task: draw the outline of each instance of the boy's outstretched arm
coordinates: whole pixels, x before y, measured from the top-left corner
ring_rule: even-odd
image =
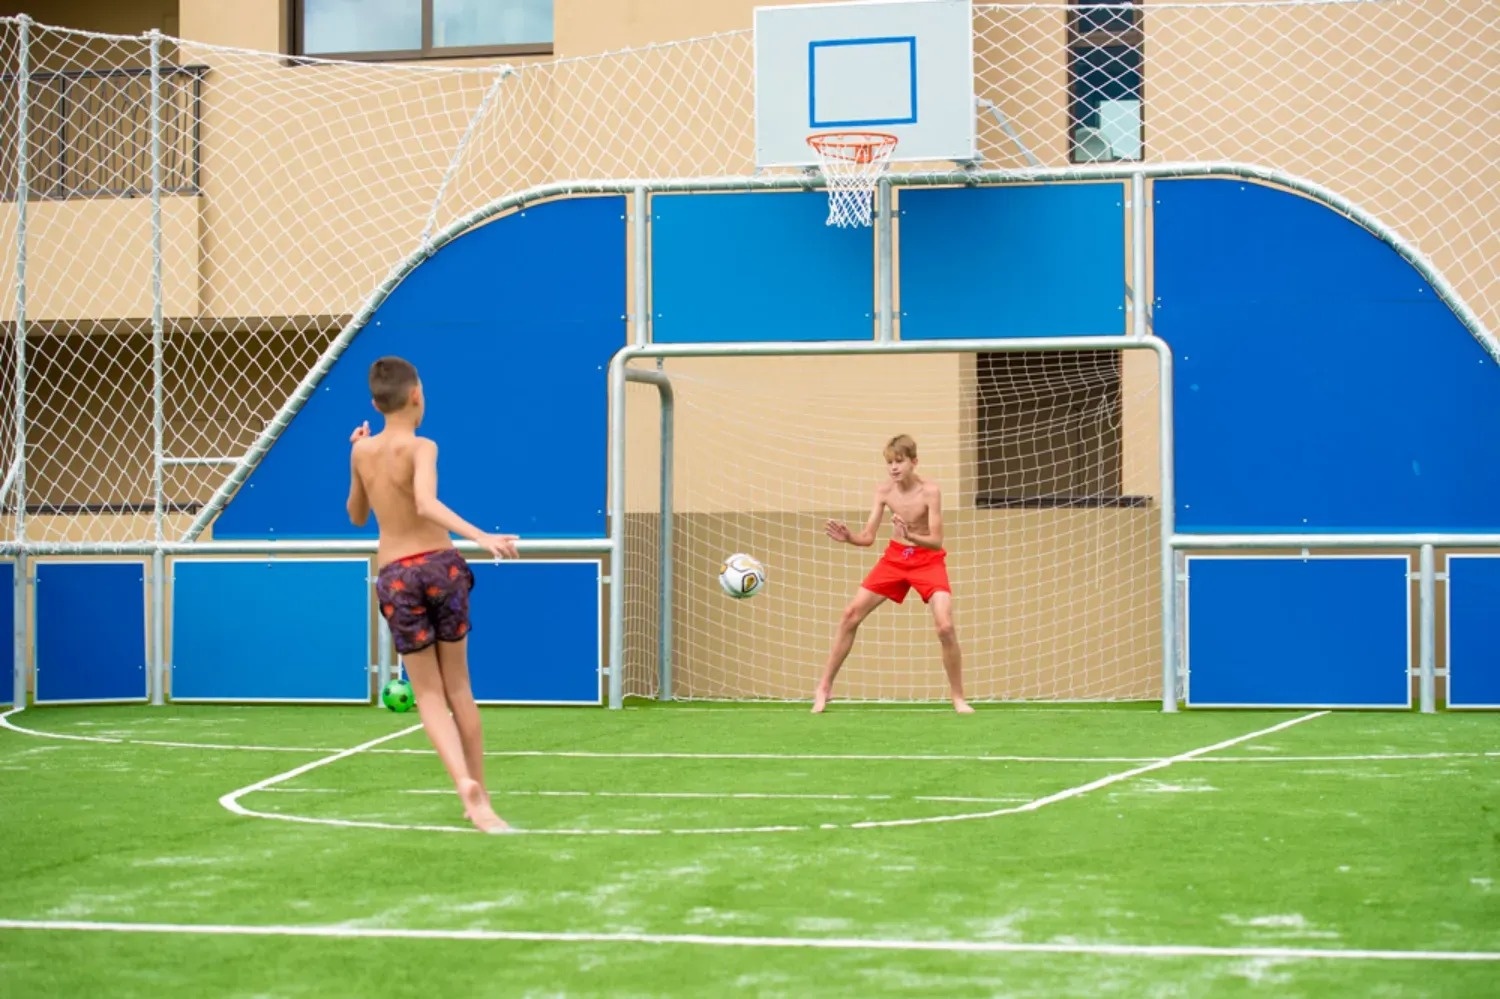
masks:
[[[366,425],[350,436],[352,443],[350,461],[350,489],[346,507],[351,522],[357,527],[363,527],[367,522],[370,512],[369,501],[355,461],[355,456],[358,450],[359,442],[369,433]]]
[[[515,543],[518,536],[506,534],[490,534],[480,530],[460,517],[437,498],[437,444],[431,440],[419,439],[417,443],[413,487],[417,515],[433,522],[448,531],[483,546],[498,558],[517,558],[518,554]]]
[[[851,532],[845,524],[830,520],[825,527],[825,533],[833,540],[867,548],[874,543],[876,531],[885,505],[883,496],[877,491],[870,514],[862,530],[857,533]]]

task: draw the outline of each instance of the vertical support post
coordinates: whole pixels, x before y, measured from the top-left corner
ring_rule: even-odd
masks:
[[[1152,340],[1159,359],[1159,463],[1160,467],[1159,502],[1162,669],[1162,709],[1165,713],[1178,711],[1177,673],[1178,665],[1176,581],[1176,556],[1173,540],[1175,532],[1175,489],[1172,362],[1170,348],[1164,341]]]
[[[609,377],[610,405],[609,434],[609,482],[608,519],[610,536],[608,705],[611,710],[623,707],[625,550],[625,464],[626,363],[632,351],[627,348],[616,353],[610,362]]]
[[[151,230],[152,276],[152,374],[153,536],[158,546],[164,542],[165,491],[164,482],[164,327],[162,221],[162,123],[161,32],[153,28],[148,34],[150,46]],[[165,704],[165,561],[160,547],[152,554],[151,613],[151,704]]]
[[[29,560],[26,555],[26,427],[25,412],[27,311],[26,279],[29,196],[29,51],[31,18],[21,14],[18,25],[19,64],[16,77],[17,253],[15,266],[16,288],[14,342],[14,379],[13,420],[15,476],[12,486],[15,508],[15,531],[20,550],[15,560],[13,602],[13,708],[22,709],[26,706],[29,669],[26,641]]]
[[[633,244],[632,248],[634,313],[632,342],[638,346],[644,346],[649,340],[649,321],[650,317],[648,260],[649,252],[649,236],[648,195],[645,186],[636,186],[632,192],[631,211],[633,218]]]
[[[1148,308],[1146,250],[1146,187],[1144,173],[1137,171],[1131,175],[1131,206],[1130,221],[1132,256],[1131,300],[1132,336],[1143,337],[1148,334],[1147,312]]]
[[[670,379],[662,369],[663,358],[658,357],[656,371],[626,369],[624,381],[651,384],[657,388],[660,401],[660,485],[659,500],[661,520],[658,548],[658,598],[659,602],[658,635],[658,700],[672,700],[672,681],[671,658],[673,645],[672,626],[674,520],[673,507],[673,455],[675,444],[675,397]]]
[[[877,182],[876,224],[878,293],[877,309],[878,325],[878,341],[885,343],[892,342],[894,338],[893,246],[892,183],[890,177],[882,177]]]
[[[377,683],[377,691],[382,690],[393,677],[393,646],[388,624],[382,614],[377,619],[377,661],[376,665]],[[377,694],[375,707],[379,709],[383,706]]]
[[[1433,544],[1425,544],[1420,547],[1419,570],[1419,684],[1420,712],[1425,713],[1435,713],[1435,617],[1436,611],[1435,588],[1435,550]]]

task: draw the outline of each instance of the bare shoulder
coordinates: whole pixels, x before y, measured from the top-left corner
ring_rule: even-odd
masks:
[[[888,479],[877,482],[874,491],[874,497],[876,500],[883,501],[889,498],[894,484]]]
[[[938,483],[934,480],[924,478],[922,484],[922,492],[925,497],[930,499],[941,495],[941,491]]]

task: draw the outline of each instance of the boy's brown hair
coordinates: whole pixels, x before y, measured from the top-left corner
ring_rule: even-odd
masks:
[[[902,459],[909,459],[915,461],[917,457],[917,445],[913,438],[906,434],[900,434],[890,439],[884,450],[885,461],[892,461]]]
[[[406,405],[411,391],[419,382],[418,372],[411,363],[399,357],[388,356],[377,359],[371,366],[369,372],[369,386],[372,399],[377,409],[382,413],[388,414],[400,410]]]

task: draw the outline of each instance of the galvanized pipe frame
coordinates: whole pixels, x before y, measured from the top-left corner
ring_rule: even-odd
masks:
[[[636,359],[684,357],[813,356],[1003,352],[1121,350],[1152,350],[1158,357],[1159,483],[1159,583],[1161,590],[1162,711],[1177,712],[1177,615],[1174,537],[1175,516],[1172,403],[1172,356],[1167,343],[1153,336],[1119,335],[919,341],[850,341],[714,343],[629,345],[618,351],[610,361],[609,480],[610,575],[609,708],[623,707],[625,580],[628,569],[625,542],[626,451],[626,382],[643,379],[632,375],[629,363]],[[670,607],[663,603],[663,620],[670,620]],[[663,589],[662,599],[670,602],[671,588]],[[664,474],[664,496],[671,488]],[[670,657],[669,645],[661,654]]]
[[[160,32],[145,33],[151,44],[151,101],[153,292],[153,541],[106,543],[32,542],[26,536],[26,284],[28,192],[29,30],[33,20],[22,14],[17,20],[20,49],[16,80],[18,165],[15,356],[17,387],[13,411],[15,459],[6,476],[6,491],[15,508],[14,540],[0,541],[0,553],[15,558],[13,703],[24,706],[27,692],[26,643],[28,557],[41,555],[136,554],[152,558],[153,701],[160,702],[164,675],[165,557],[190,554],[339,555],[373,553],[374,542],[202,542],[197,540],[392,290],[424,260],[464,231],[500,214],[551,198],[596,194],[631,194],[634,200],[635,326],[632,344],[611,363],[611,386],[625,357],[691,355],[696,349],[650,347],[648,194],[822,189],[823,177],[805,174],[671,179],[607,179],[552,182],[503,197],[432,234],[432,217],[419,247],[394,267],[308,373],[245,455],[228,458],[173,457],[165,455],[162,374],[164,344],[160,201],[162,194]],[[1132,301],[1130,334],[1135,346],[1151,345],[1162,357],[1162,452],[1164,465],[1171,464],[1170,351],[1149,333],[1146,254],[1146,179],[1193,177],[1236,177],[1279,186],[1317,200],[1382,238],[1416,269],[1493,357],[1500,362],[1500,343],[1426,257],[1379,220],[1339,194],[1310,181],[1259,165],[1228,162],[1159,164],[1113,163],[998,170],[970,169],[890,174],[877,185],[876,253],[879,267],[876,339],[845,352],[979,349],[1030,349],[1019,345],[1045,343],[1049,349],[1078,348],[1083,341],[957,341],[919,345],[894,340],[892,191],[895,187],[968,186],[1055,181],[1129,180],[1131,184]],[[1174,502],[1169,473],[1162,481],[1163,537],[1164,710],[1175,710],[1175,674],[1166,671],[1175,658],[1174,560],[1180,547],[1270,547],[1290,537],[1314,538],[1319,547],[1373,546],[1422,549],[1424,623],[1430,621],[1433,546],[1500,547],[1500,540],[1481,535],[1177,536],[1169,528]],[[235,466],[178,542],[164,537],[164,472],[174,465],[231,464]],[[608,553],[623,557],[623,493],[616,497],[612,472],[610,538],[598,539],[536,539],[521,542],[522,553]],[[818,345],[738,344],[726,352],[774,354],[819,353]],[[1431,634],[1423,632],[1424,683],[1430,684]],[[611,669],[611,689],[621,681],[619,669]],[[612,408],[611,450],[618,425]],[[704,345],[702,353],[716,353],[716,345]],[[623,587],[611,587],[612,604]],[[460,542],[460,550],[479,552]]]

